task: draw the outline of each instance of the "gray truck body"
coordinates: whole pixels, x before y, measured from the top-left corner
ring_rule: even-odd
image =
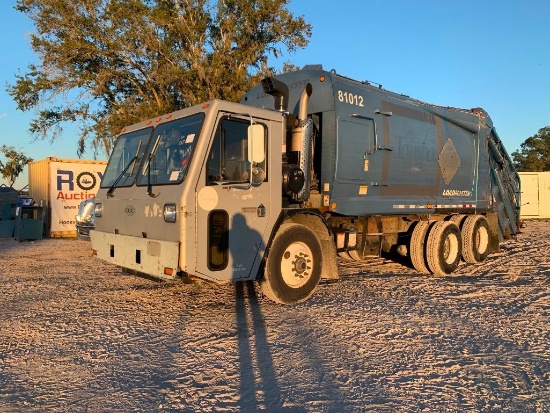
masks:
[[[332,212],[349,216],[401,214],[466,213],[499,212],[499,233],[501,237],[518,232],[520,179],[497,134],[489,115],[482,109],[467,110],[433,105],[382,89],[367,82],[360,82],[322,70],[307,69],[282,75],[277,78],[289,86],[289,111],[296,112],[304,84],[311,83],[313,91],[309,104],[309,113],[314,115],[320,135],[320,192],[324,195]],[[259,86],[246,94],[241,103],[271,108],[275,105],[273,96],[266,95]]]
[[[123,131],[112,154],[96,198],[95,229],[91,234],[93,252],[100,258],[137,273],[164,279],[194,276],[215,281],[259,280],[267,296],[277,302],[291,303],[308,298],[321,277],[338,279],[337,256],[362,261],[388,253],[409,254],[415,269],[440,275],[453,271],[462,254],[467,262],[481,262],[488,253],[499,250],[499,241],[518,232],[520,180],[486,112],[481,109],[465,110],[431,105],[314,67],[268,79],[245,95],[240,104],[216,100],[133,125]],[[177,153],[168,144],[176,142],[185,159],[172,168],[169,158]],[[178,131],[176,141],[168,136]]]

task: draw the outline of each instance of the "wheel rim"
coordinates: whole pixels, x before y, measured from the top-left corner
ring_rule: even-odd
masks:
[[[304,242],[294,242],[287,247],[283,254],[281,262],[281,274],[284,281],[290,288],[299,288],[307,283],[312,274],[313,268],[312,251]]]
[[[489,235],[487,230],[484,226],[480,226],[477,232],[475,242],[476,248],[479,253],[480,254],[484,254],[486,251],[488,247],[489,241]]]
[[[458,237],[454,234],[449,234],[449,236],[445,238],[443,249],[444,260],[448,264],[452,264],[456,259],[458,255],[459,251],[459,246]]]

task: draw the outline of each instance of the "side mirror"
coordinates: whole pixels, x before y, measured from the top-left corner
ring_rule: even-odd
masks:
[[[252,164],[257,164],[263,162],[265,158],[265,134],[264,127],[259,124],[253,124],[248,127],[248,161]]]

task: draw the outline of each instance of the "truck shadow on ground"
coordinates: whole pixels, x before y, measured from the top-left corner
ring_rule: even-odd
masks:
[[[240,396],[239,405],[241,411],[259,411],[265,409],[269,411],[300,412],[305,410],[297,408],[283,408],[284,402],[278,381],[271,352],[270,345],[267,338],[266,325],[253,281],[247,282],[236,282],[235,287],[236,318],[240,385],[239,392]],[[256,377],[256,370],[259,377]]]
[[[235,283],[236,322],[237,334],[239,382],[239,411],[250,411],[303,412],[310,411],[307,407],[298,405],[304,402],[293,398],[293,391],[301,379],[297,378],[297,383],[288,380],[287,371],[294,371],[296,366],[292,365],[294,357],[304,357],[308,361],[302,366],[304,375],[311,375],[310,392],[323,394],[327,404],[326,411],[341,411],[341,403],[346,403],[345,393],[340,386],[327,379],[333,376],[333,371],[321,362],[325,356],[322,349],[325,345],[333,349],[335,344],[322,342],[312,342],[305,346],[297,336],[296,341],[290,336],[289,339],[295,346],[290,345],[286,340],[282,348],[277,342],[270,343],[268,325],[263,313],[274,314],[273,309],[265,306],[274,305],[257,290],[254,281]],[[298,328],[308,330],[322,328],[309,318]],[[276,312],[278,318],[285,317],[286,311]],[[287,377],[284,382],[280,384],[281,377]],[[276,371],[278,366],[283,371]],[[270,320],[278,324],[277,320]]]

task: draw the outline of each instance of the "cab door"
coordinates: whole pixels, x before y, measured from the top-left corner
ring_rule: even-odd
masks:
[[[250,118],[220,116],[197,188],[197,272],[201,275],[216,281],[255,279],[265,245],[263,240],[270,214],[270,183],[267,174],[267,160],[266,147],[267,127],[261,123],[255,125],[256,131],[261,130],[261,143],[253,144],[249,137],[251,122]],[[253,151],[257,153],[261,146],[262,156],[251,159]]]

